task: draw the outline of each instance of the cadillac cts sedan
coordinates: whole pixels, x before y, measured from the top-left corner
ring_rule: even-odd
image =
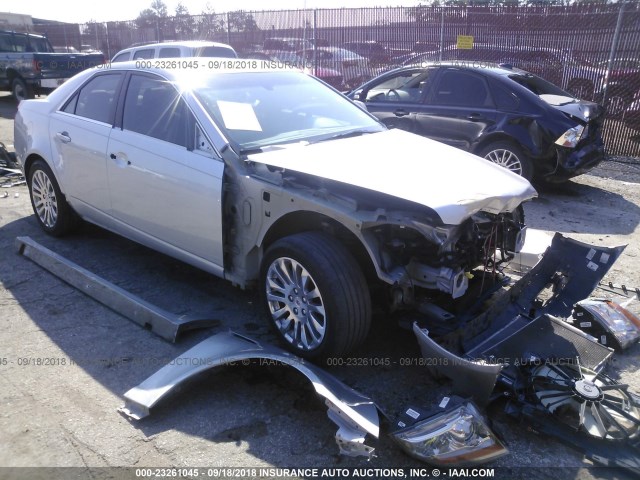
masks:
[[[527,178],[553,182],[561,182],[586,172],[598,165],[606,156],[601,133],[605,110],[596,103],[578,99],[547,81],[523,70],[506,66],[461,61],[457,62],[427,63],[400,68],[381,75],[351,92],[348,97],[365,102],[368,110],[388,126],[403,129],[474,153]]]
[[[371,323],[372,295],[391,309],[414,309],[440,298],[457,299],[466,295],[473,270],[490,270],[521,247],[525,229],[520,203],[537,195],[527,180],[468,153],[407,132],[390,130],[354,103],[316,79],[300,71],[242,68],[222,58],[215,68],[179,69],[170,61],[167,68],[142,68],[131,61],[84,72],[71,79],[46,98],[21,102],[15,121],[15,148],[28,181],[35,217],[46,233],[58,236],[71,231],[81,218],[226,279],[243,288],[255,286],[261,294],[263,308],[285,345],[297,354],[310,358],[346,353],[365,340]],[[174,59],[178,62],[195,62],[199,59]]]

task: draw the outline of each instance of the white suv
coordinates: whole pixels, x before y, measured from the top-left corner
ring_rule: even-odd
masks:
[[[229,45],[215,42],[205,41],[184,41],[182,42],[165,42],[132,47],[122,50],[113,57],[112,62],[121,62],[130,60],[163,58],[192,57],[209,57],[238,58],[237,54],[233,48]]]

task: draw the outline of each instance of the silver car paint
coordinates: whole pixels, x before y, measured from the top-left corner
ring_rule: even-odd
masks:
[[[262,360],[270,364],[283,364],[294,368],[304,375],[312,384],[317,394],[323,397],[328,408],[328,417],[340,427],[336,433],[336,441],[343,455],[372,457],[374,449],[364,444],[367,433],[377,439],[379,435],[379,422],[377,408],[372,400],[347,386],[328,373],[305,360],[274,346],[261,344],[254,340],[230,331],[212,336],[196,345],[175,359],[138,385],[125,393],[125,405],[118,410],[132,419],[139,420],[150,415],[150,410],[174,390],[189,379],[210,369],[235,362],[240,362],[244,365],[248,364],[247,360]]]
[[[441,143],[400,130],[390,130],[356,137],[311,144],[302,143],[298,145],[249,156],[250,160],[341,182],[401,198],[429,207],[436,211],[444,223],[458,225],[475,213],[481,210],[495,214],[512,211],[521,203],[538,195],[527,180],[503,168],[469,153],[460,151]]]

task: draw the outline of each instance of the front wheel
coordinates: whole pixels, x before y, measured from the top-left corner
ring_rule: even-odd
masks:
[[[53,236],[60,236],[72,230],[78,224],[78,217],[66,201],[61,191],[53,173],[49,166],[42,160],[36,160],[32,165],[28,173],[28,184],[32,206],[38,222],[43,230],[47,233]]]
[[[305,232],[286,237],[275,242],[266,252],[261,269],[261,294],[263,303],[275,329],[288,349],[299,356],[315,359],[342,355],[352,350],[364,341],[369,330],[371,319],[371,300],[366,280],[358,264],[346,249],[331,236],[318,232]]]
[[[485,147],[480,151],[479,156],[499,165],[506,169],[527,179],[531,180],[533,176],[533,168],[531,162],[518,147],[508,142],[496,142]]]

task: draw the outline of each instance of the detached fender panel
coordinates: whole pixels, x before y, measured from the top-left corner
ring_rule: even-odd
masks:
[[[150,415],[150,409],[188,379],[216,367],[238,361],[260,359],[278,362],[291,366],[304,375],[312,384],[317,394],[323,397],[328,408],[328,416],[339,428],[335,438],[342,454],[353,456],[364,455],[371,458],[374,449],[363,444],[367,433],[376,438],[379,436],[379,422],[377,408],[371,399],[355,391],[325,371],[303,359],[272,345],[263,345],[256,341],[230,331],[209,337],[172,361],[140,384],[125,393],[125,405],[118,410],[131,418],[138,420]]]

